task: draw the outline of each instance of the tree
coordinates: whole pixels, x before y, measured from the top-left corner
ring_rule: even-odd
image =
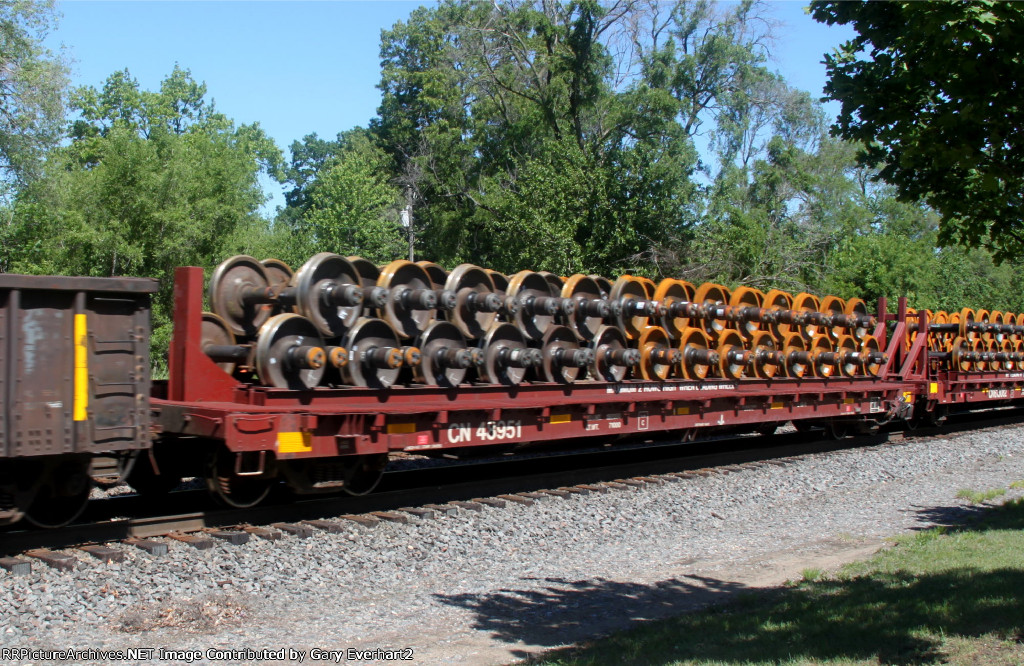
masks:
[[[1024,70],[1020,39],[1024,31],[1024,6],[1018,3],[989,2],[848,2],[819,0],[811,4],[814,18],[824,23],[851,25],[859,34],[825,59],[829,77],[825,94],[843,106],[833,131],[863,145],[862,161],[879,169],[880,178],[893,184],[904,201],[924,200],[941,214],[940,241],[988,247],[998,261],[1018,256],[1024,251]]]
[[[258,180],[260,172],[280,173],[281,152],[256,124],[237,126],[205,100],[206,86],[193,80],[188,71],[176,67],[157,91],[143,91],[127,71],[112,74],[100,90],[88,86],[75,91],[73,102],[80,116],[72,126],[70,144],[51,153],[44,175],[20,191],[15,202],[13,225],[3,246],[14,269],[22,272],[101,276],[133,275],[160,278],[162,285],[154,306],[155,340],[167,339],[174,267],[182,265],[214,266],[230,253],[261,245],[269,226],[257,213],[266,199]]]
[[[387,155],[373,144],[371,138],[364,130],[357,128],[341,135],[334,146],[329,147],[308,136],[305,145],[319,150],[296,152],[293,145],[293,165],[299,159],[304,168],[300,173],[302,184],[294,189],[289,203],[296,211],[303,207],[302,215],[294,224],[305,256],[322,251],[359,255],[380,264],[387,263],[403,254],[406,247],[406,233],[399,221],[401,192],[388,180]],[[334,154],[321,160],[310,160],[328,152]]]
[[[608,41],[626,26],[626,19],[640,2],[622,0],[615,2],[444,2],[436,8],[421,8],[382,36],[382,105],[371,129],[394,163],[393,172],[400,184],[413,190],[422,249],[430,258],[449,264],[470,261],[509,271],[531,267],[527,261],[537,255],[553,271],[611,272],[635,269],[638,254],[683,222],[695,190],[690,178],[696,165],[696,152],[675,121],[677,104],[666,91],[644,86],[622,86]]]
[[[68,82],[66,65],[63,60],[43,47],[42,40],[57,20],[52,0],[31,1],[15,0],[0,3],[0,170],[7,195],[11,186],[23,184],[39,173],[43,155],[59,141],[64,119],[64,97]]]

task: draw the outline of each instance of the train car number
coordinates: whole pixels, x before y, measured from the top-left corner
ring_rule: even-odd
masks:
[[[449,443],[465,443],[473,440],[482,441],[493,441],[509,439],[520,439],[522,435],[522,420],[490,420],[480,423],[475,429],[471,423],[451,423],[446,430]]]

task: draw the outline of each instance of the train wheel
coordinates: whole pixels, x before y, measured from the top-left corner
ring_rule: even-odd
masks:
[[[208,490],[217,501],[229,507],[243,509],[255,506],[267,497],[276,479],[269,474],[265,468],[259,473],[241,472],[236,466],[237,456],[219,445],[209,456],[207,463],[206,480]]]
[[[851,434],[852,428],[851,423],[841,420],[829,420],[824,425],[824,429],[825,437],[829,439],[838,440],[844,439]]]
[[[357,496],[365,495],[374,490],[380,481],[388,461],[388,454],[371,454],[344,457],[345,467],[343,491],[348,495]]]
[[[87,504],[91,487],[88,459],[84,457],[63,457],[46,461],[40,482],[26,508],[23,517],[31,523],[42,528],[54,528],[69,524],[83,512]]]
[[[175,473],[170,462],[161,460],[161,457],[154,454],[160,473],[155,470],[148,451],[141,451],[131,469],[125,477],[125,481],[142,497],[157,497],[165,495],[176,488],[181,483],[182,477],[180,473]]]

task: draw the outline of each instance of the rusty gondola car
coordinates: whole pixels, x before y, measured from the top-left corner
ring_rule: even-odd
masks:
[[[57,526],[73,520],[85,506],[89,494],[91,467],[100,458],[124,470],[138,451],[151,447],[149,338],[150,334],[150,298],[159,285],[151,279],[29,276],[0,274],[0,524],[10,524],[25,516],[39,526]]]

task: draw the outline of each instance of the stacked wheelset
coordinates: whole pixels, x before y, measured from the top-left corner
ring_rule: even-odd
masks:
[[[963,372],[1011,372],[1024,367],[1024,316],[1009,312],[964,309],[954,312],[924,310],[928,323],[927,344],[929,361],[938,368]],[[912,322],[908,327],[907,346],[912,345],[919,333],[920,326]],[[918,314],[910,309],[909,314]]]
[[[564,278],[546,272],[522,271],[510,276],[465,263],[448,272],[435,263],[398,260],[381,267],[361,258],[320,252],[294,272],[279,260],[234,256],[217,267],[208,283],[211,312],[204,313],[201,346],[226,372],[255,377],[262,385],[293,389],[335,386],[386,388],[400,382],[452,387],[468,382],[514,385],[526,381],[555,382],[689,379],[860,376],[876,375],[887,359],[871,332],[877,323],[861,301],[741,287],[733,291],[713,282],[697,286],[679,279],[652,280],[623,274],[615,280],[579,274]]]

